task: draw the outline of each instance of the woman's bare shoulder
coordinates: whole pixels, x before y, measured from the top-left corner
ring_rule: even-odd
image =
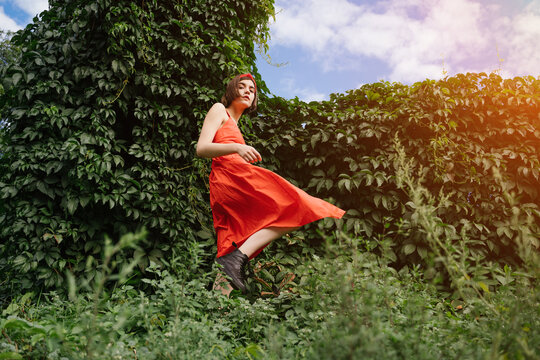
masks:
[[[209,110],[205,118],[205,123],[210,123],[219,124],[218,127],[221,127],[226,120],[228,119],[228,115],[226,109],[224,105],[220,103],[215,103]]]
[[[216,103],[212,105],[207,114],[207,119],[208,117],[213,118],[218,118],[221,120],[227,119],[228,118],[227,113],[225,106],[221,103]]]
[[[225,113],[226,111],[225,106],[221,103],[218,102],[213,104],[209,111],[217,112],[221,112]]]

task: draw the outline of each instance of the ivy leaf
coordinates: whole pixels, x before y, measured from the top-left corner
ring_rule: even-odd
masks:
[[[412,244],[407,244],[403,247],[403,251],[405,255],[409,255],[413,253],[416,249],[416,245]]]
[[[67,206],[69,214],[72,215],[74,214],[77,207],[79,203],[78,199],[74,198],[70,198],[67,202]]]
[[[12,79],[11,79],[14,86],[16,86],[18,84],[22,77],[22,74],[17,72],[12,75]]]

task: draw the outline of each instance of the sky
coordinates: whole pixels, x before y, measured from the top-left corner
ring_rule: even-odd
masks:
[[[270,26],[271,36],[269,52],[270,62],[261,55],[257,61],[258,70],[272,94],[287,98],[298,98],[305,101],[327,100],[330,93],[339,93],[381,80],[409,84],[427,79],[437,79],[459,73],[496,71],[504,77],[531,75],[538,77],[540,72],[540,0],[275,0],[276,16]],[[30,22],[34,16],[48,7],[47,0],[0,0],[0,29],[17,31]]]

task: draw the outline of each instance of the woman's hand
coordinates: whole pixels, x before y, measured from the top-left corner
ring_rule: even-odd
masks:
[[[237,153],[246,161],[250,163],[256,162],[262,160],[262,158],[258,151],[253,148],[253,147],[246,145],[242,144],[238,144],[238,146]]]

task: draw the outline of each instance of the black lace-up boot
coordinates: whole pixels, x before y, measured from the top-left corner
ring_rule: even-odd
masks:
[[[223,266],[225,272],[232,281],[233,285],[238,289],[239,289],[245,294],[247,290],[245,283],[245,277],[246,265],[248,264],[249,260],[248,256],[242,253],[239,249],[235,249],[235,250],[228,254],[220,257],[216,259],[219,264]]]

